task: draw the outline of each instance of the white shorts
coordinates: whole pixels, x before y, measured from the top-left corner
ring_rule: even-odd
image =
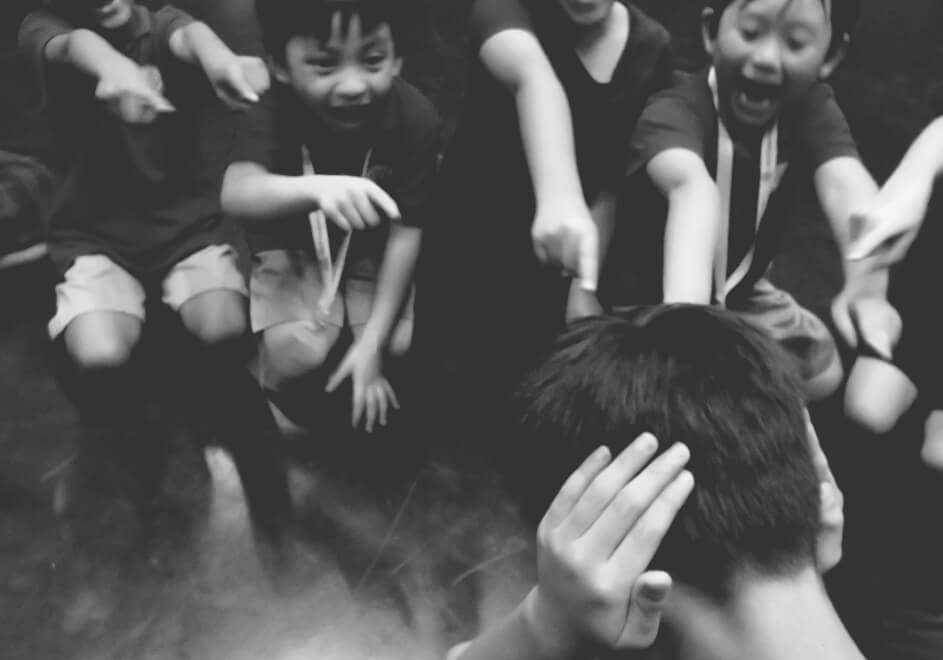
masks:
[[[125,313],[143,320],[145,316],[145,289],[138,280],[108,257],[100,254],[79,256],[67,271],[64,279],[56,288],[56,313],[48,325],[50,337],[56,339],[76,317],[89,312],[108,311]],[[192,254],[175,265],[162,282],[162,301],[177,312],[184,303],[196,296],[212,290],[229,290],[248,295],[245,279],[238,268],[236,251],[230,245],[212,245]]]

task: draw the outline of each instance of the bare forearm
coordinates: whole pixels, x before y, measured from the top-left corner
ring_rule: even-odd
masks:
[[[51,62],[69,65],[98,79],[102,78],[110,68],[134,65],[133,61],[120,53],[99,35],[88,29],[77,29],[69,33],[61,35],[53,38],[46,47],[45,56]]]
[[[546,77],[533,76],[526,79],[516,91],[515,98],[523,145],[531,176],[538,206],[552,202],[553,198],[560,195],[583,196],[577,169],[572,124],[569,107],[564,91],[551,73]]]
[[[377,280],[377,287],[373,307],[361,338],[362,342],[367,342],[378,350],[384,348],[388,343],[396,323],[410,290],[421,243],[421,229],[405,226],[400,223],[393,223],[390,232]]]
[[[257,165],[249,163],[235,163],[229,167],[225,175],[222,188],[221,202],[224,212],[238,220],[249,223],[256,223],[284,217],[288,215],[311,212],[317,209],[312,192],[312,183],[308,177],[296,176],[286,176],[274,174]]]
[[[888,181],[886,186],[911,184],[915,181],[924,181],[929,185],[943,173],[943,117],[939,117],[929,124],[913,143],[905,155],[898,167]]]
[[[206,72],[220,67],[222,63],[235,56],[231,50],[210,27],[201,22],[193,22],[176,31],[170,38],[171,49],[177,58],[187,63],[199,65]]]
[[[710,302],[713,279],[713,266],[720,229],[721,207],[717,189],[710,180],[686,182],[669,192],[669,208],[665,233],[663,287],[664,302],[706,304]]]

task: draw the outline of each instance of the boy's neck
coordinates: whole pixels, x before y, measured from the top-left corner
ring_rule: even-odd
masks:
[[[666,612],[668,622],[680,641],[679,660],[792,660],[796,658],[807,660],[865,660],[844,627],[827,595],[819,574],[810,566],[794,576],[774,579],[750,576],[737,585],[730,603],[719,604],[688,588],[679,586],[673,595]]]
[[[615,1],[605,19],[591,25],[578,27],[576,31],[575,51],[592,77],[600,82],[609,82],[626,46],[631,28],[629,11],[621,2]]]

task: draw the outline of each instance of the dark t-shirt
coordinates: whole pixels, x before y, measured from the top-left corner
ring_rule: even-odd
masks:
[[[777,176],[779,183],[771,196],[759,229],[755,226],[760,163],[759,140],[750,145],[735,143],[728,250],[731,269],[755,246],[754,258],[746,276],[727,298],[747,293],[768,268],[778,249],[783,228],[799,185],[808,185],[816,169],[827,161],[840,157],[858,157],[857,147],[830,87],[824,83],[816,83],[798,103],[784,110],[779,125]],[[706,70],[696,74],[676,76],[675,85],[652,97],[636,127],[627,169],[633,192],[630,203],[638,210],[633,215],[639,222],[638,232],[644,236],[642,250],[660,256],[661,250],[651,243],[653,236],[663,232],[667,209],[664,197],[653,186],[647,176],[636,176],[653,157],[669,149],[685,149],[701,156],[713,177],[717,170],[718,117]],[[651,269],[640,289],[642,295],[660,299],[661,263],[653,264],[648,259]]]
[[[391,195],[399,207],[404,225],[425,227],[430,212],[429,205],[441,142],[441,124],[435,108],[424,95],[406,81],[396,78],[374,129],[354,140],[341,137],[330,130],[300,102],[292,90],[279,85],[245,116],[231,158],[231,162],[253,162],[274,173],[286,175],[301,175],[303,170],[302,146],[307,147],[315,173],[323,174],[361,176],[368,160],[367,174]],[[249,232],[250,245],[254,251],[274,249],[305,249],[313,251],[313,241],[307,215],[294,215],[253,225]],[[377,228],[356,234],[351,244],[350,263],[359,263],[365,259],[378,260],[385,244],[388,226],[384,224]],[[333,240],[337,240],[337,230],[329,224]]]
[[[52,210],[48,232],[51,257],[63,272],[81,254],[104,253],[135,274],[160,273],[196,250],[231,237],[220,211],[219,189],[233,130],[228,111],[217,101],[200,68],[177,61],[168,47],[171,34],[193,21],[187,14],[168,6],[154,12],[135,5],[130,23],[118,34],[104,35],[115,49],[139,64],[158,68],[164,84],[164,94],[178,110],[146,125],[125,124],[109,113],[95,95],[96,80],[70,66],[47,63],[44,52],[51,38],[70,32],[73,27],[54,14],[40,10],[28,15],[20,29],[20,48],[43,81],[44,103],[56,135],[62,184]]]
[[[512,95],[486,68],[479,57],[482,44],[498,32],[520,28],[536,35],[567,95],[572,117],[578,169],[586,200],[591,204],[602,190],[617,190],[624,172],[631,132],[648,96],[670,82],[669,35],[662,26],[628,3],[630,34],[610,82],[600,83],[592,78],[575,52],[575,38],[569,27],[554,14],[560,8],[540,0],[476,0],[470,18],[472,57],[464,106],[453,138],[444,155],[437,195],[438,221],[426,238],[419,280],[417,342],[435,345],[433,362],[447,362],[482,370],[494,382],[506,380],[491,367],[495,365],[513,381],[521,365],[551,341],[564,322],[567,282],[555,271],[540,264],[535,257],[530,231],[535,212],[533,187],[521,139],[517,109]]]

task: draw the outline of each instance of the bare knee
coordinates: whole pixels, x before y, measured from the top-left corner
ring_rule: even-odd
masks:
[[[840,386],[843,378],[843,369],[839,357],[836,353],[827,368],[814,376],[803,381],[802,386],[806,401],[811,402],[819,401],[824,399],[836,392]]]
[[[332,326],[319,327],[310,322],[294,322],[277,325],[264,331],[261,340],[259,363],[260,378],[266,387],[277,390],[288,383],[315,372],[323,366],[339,335],[339,328]]]
[[[874,358],[859,358],[853,366],[846,386],[844,403],[846,415],[855,423],[872,433],[885,434],[892,430],[900,418],[912,406],[917,393],[916,388],[906,375],[893,365]]]
[[[248,331],[246,304],[245,297],[235,291],[223,290],[216,290],[203,293],[185,302],[180,309],[180,314],[186,329],[206,345],[216,345],[237,340],[245,336]]]
[[[116,312],[91,312],[80,316],[73,320],[65,330],[64,339],[68,353],[80,370],[89,371],[115,369],[123,367],[130,361],[141,334],[141,322],[132,316]]]
[[[409,319],[404,319],[399,322],[394,330],[388,346],[388,352],[390,356],[396,359],[403,357],[410,351],[413,333],[413,321]]]

